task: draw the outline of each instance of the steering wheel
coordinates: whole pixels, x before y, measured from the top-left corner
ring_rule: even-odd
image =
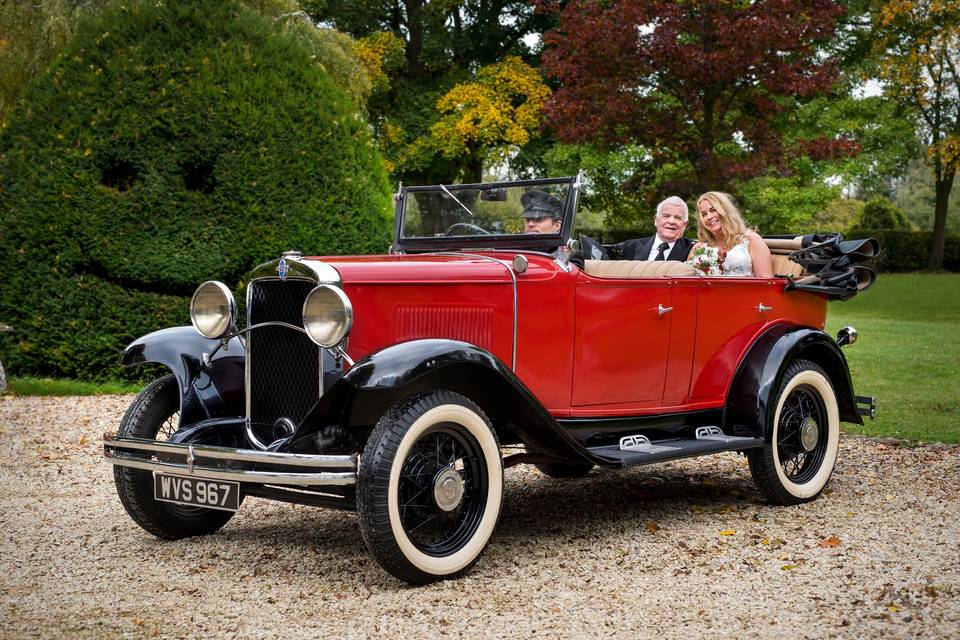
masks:
[[[444,235],[450,235],[454,230],[459,229],[468,230],[473,232],[478,235],[491,235],[491,232],[475,224],[463,222],[459,222],[451,225],[445,230]]]

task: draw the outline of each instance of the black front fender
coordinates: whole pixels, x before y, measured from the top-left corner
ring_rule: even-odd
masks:
[[[747,355],[741,362],[728,391],[723,420],[724,427],[729,434],[770,438],[777,392],[780,388],[786,368],[796,359],[806,359],[818,364],[826,371],[837,396],[840,420],[862,425],[862,419],[856,410],[856,403],[847,361],[835,341],[822,331],[811,328],[777,324],[755,341]]]
[[[492,421],[503,443],[522,442],[542,453],[568,459],[586,459],[596,464],[609,465],[608,461],[598,459],[567,435],[537,399],[503,362],[487,351],[468,343],[445,339],[421,339],[397,344],[372,354],[355,363],[324,395],[302,422],[290,445],[290,450],[309,451],[313,445],[313,435],[327,426],[336,425],[358,433],[371,428],[392,405],[413,394],[441,389],[455,391],[475,401]]]
[[[127,346],[121,359],[121,364],[131,366],[148,363],[160,364],[170,369],[177,379],[181,395],[181,407],[180,426],[186,426],[206,419],[245,415],[244,378],[245,351],[241,339],[234,337],[212,356],[210,367],[203,366],[203,354],[212,354],[221,341],[208,339],[199,334],[192,326],[180,326],[157,331],[137,339]]]

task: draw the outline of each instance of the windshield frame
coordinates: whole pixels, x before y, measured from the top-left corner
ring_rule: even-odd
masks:
[[[499,234],[468,236],[422,237],[401,238],[409,193],[440,190],[442,185],[431,185],[401,187],[395,195],[393,250],[400,252],[419,252],[466,249],[517,249],[544,250],[566,245],[571,235],[574,215],[577,206],[581,181],[579,175],[566,177],[484,183],[446,184],[442,186],[455,194],[459,191],[517,187],[532,187],[546,185],[567,185],[568,192],[559,233],[541,234]]]

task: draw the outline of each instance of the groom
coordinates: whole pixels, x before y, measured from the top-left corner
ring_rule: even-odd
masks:
[[[612,246],[622,252],[621,260],[664,260],[685,261],[694,242],[682,236],[688,224],[689,211],[686,202],[677,196],[670,196],[657,205],[655,219],[656,234],[650,237],[628,240]]]

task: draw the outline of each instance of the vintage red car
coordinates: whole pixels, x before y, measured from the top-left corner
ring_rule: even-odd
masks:
[[[828,300],[856,251],[836,241],[775,239],[775,278],[702,277],[686,263],[588,260],[581,269],[569,249],[580,182],[573,177],[508,183],[411,187],[398,191],[393,245],[389,255],[306,257],[291,251],[254,269],[246,289],[246,328],[236,328],[237,306],[228,286],[213,281],[200,284],[191,302],[192,326],[165,329],[137,339],[123,353],[124,364],[164,364],[171,373],[151,383],[132,403],[116,435],[106,435],[104,445],[121,501],[132,519],[151,534],[168,539],[211,533],[223,526],[248,496],[357,511],[364,541],[383,568],[404,581],[422,583],[459,576],[475,563],[494,532],[503,498],[503,468],[529,462],[554,479],[586,475],[594,466],[615,469],[728,451],[743,452],[761,492],[773,503],[792,504],[815,499],[827,483],[836,462],[840,421],[859,423],[873,411],[873,399],[856,396],[841,347],[857,337],[849,328],[835,340],[823,332]],[[559,231],[543,234],[523,234],[520,200],[532,189],[555,197],[564,211]],[[876,252],[875,244],[860,245],[859,254]],[[805,275],[803,263],[822,274]]]

